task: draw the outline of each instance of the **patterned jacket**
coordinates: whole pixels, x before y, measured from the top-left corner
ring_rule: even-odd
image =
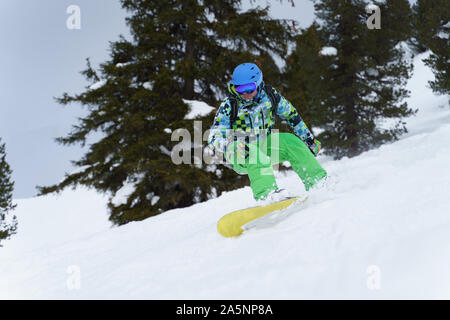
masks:
[[[297,136],[304,142],[313,138],[311,133],[297,111],[290,102],[274,89],[273,91],[279,101],[278,106],[272,106],[270,99],[266,92],[260,88],[258,93],[255,98],[249,101],[245,100],[241,97],[237,97],[238,103],[238,110],[236,119],[231,129],[230,119],[231,111],[231,103],[228,97],[222,102],[218,110],[209,134],[208,143],[209,147],[224,153],[226,152],[226,147],[230,140],[230,135],[227,136],[227,131],[232,129],[235,135],[240,133],[245,134],[254,134],[257,138],[263,133],[269,135],[274,127],[276,113],[281,119],[286,120]]]

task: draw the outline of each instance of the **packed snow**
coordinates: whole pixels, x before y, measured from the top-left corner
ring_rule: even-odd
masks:
[[[0,249],[0,299],[303,299],[323,298],[351,299],[417,299],[450,298],[450,169],[450,109],[447,97],[433,95],[426,82],[434,77],[421,61],[425,54],[415,59],[415,73],[408,86],[412,93],[408,101],[410,106],[419,109],[417,116],[407,120],[410,132],[397,142],[385,145],[354,158],[336,161],[321,155],[319,159],[331,177],[329,184],[311,192],[305,207],[271,228],[249,231],[237,238],[223,238],[216,232],[216,223],[224,215],[232,211],[255,205],[249,187],[225,193],[217,198],[185,208],[172,210],[151,218],[119,227],[111,227],[107,219],[106,196],[81,188],[63,191],[61,195],[50,195],[27,199],[17,199],[18,234],[4,243],[5,247]],[[277,173],[278,185],[300,195],[305,190],[295,173]]]

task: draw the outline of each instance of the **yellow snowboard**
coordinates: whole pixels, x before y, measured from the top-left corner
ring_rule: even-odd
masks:
[[[244,230],[243,226],[251,222],[264,216],[281,210],[286,209],[292,205],[297,202],[303,202],[308,198],[305,196],[299,196],[262,206],[258,206],[240,210],[235,211],[228,214],[222,217],[219,221],[217,225],[217,229],[220,234],[225,237],[234,237],[240,235]]]

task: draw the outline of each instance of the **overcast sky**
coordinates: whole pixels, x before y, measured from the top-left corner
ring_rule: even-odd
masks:
[[[61,96],[65,91],[70,94],[81,93],[88,84],[79,72],[85,69],[85,58],[90,57],[94,67],[108,59],[108,42],[118,40],[120,33],[129,39],[129,32],[124,20],[127,14],[121,7],[118,0],[0,0],[0,38],[2,50],[0,50],[0,136],[7,147],[7,160],[12,167],[15,184],[14,198],[26,198],[36,195],[35,185],[49,185],[57,183],[63,178],[64,173],[74,170],[69,160],[78,160],[84,154],[79,146],[67,147],[56,144],[54,138],[66,135],[78,117],[85,113],[80,106],[74,104],[64,107],[56,103],[53,98]],[[272,1],[273,6],[272,13],[276,18],[290,18],[298,20],[301,26],[306,27],[313,21],[313,6],[310,0],[295,0],[296,7],[292,7],[287,0],[283,0],[282,5],[277,1]],[[81,30],[71,30],[65,25],[69,15],[65,12],[70,5],[78,5],[81,10]],[[268,1],[259,1],[264,6]]]
[[[35,185],[48,185],[56,183],[62,179],[65,172],[73,170],[70,160],[80,159],[81,153],[80,147],[65,147],[55,143],[53,138],[65,135],[76,121],[84,112],[79,105],[61,106],[54,101],[53,97],[60,96],[65,92],[72,93],[81,93],[87,84],[80,72],[85,69],[85,58],[90,57],[95,65],[108,59],[108,41],[118,40],[119,34],[129,35],[124,19],[126,14],[121,8],[118,1],[110,0],[0,0],[0,37],[2,45],[0,52],[0,136],[7,147],[7,160],[12,167],[16,198],[30,197],[36,194]],[[81,10],[81,30],[69,30],[65,24],[69,16],[66,11],[70,4],[77,4]]]

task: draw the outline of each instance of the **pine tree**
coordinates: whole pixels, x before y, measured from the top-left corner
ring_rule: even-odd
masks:
[[[419,0],[413,4],[412,9],[412,16],[411,23],[412,37],[408,40],[408,44],[413,52],[414,54],[418,54],[426,52],[429,48],[423,43],[419,30],[421,25],[425,18],[424,6],[422,4],[419,8]],[[433,3],[428,1],[424,1],[427,3]]]
[[[417,30],[417,35],[418,41],[422,46],[433,51],[429,57],[423,61],[433,70],[435,77],[435,81],[430,81],[430,85],[434,92],[441,94],[450,94],[450,6],[450,2],[446,0],[435,0],[431,1],[423,0],[418,0],[414,6],[415,16],[415,23]]]
[[[404,88],[413,66],[404,60],[404,52],[401,43],[411,37],[408,27],[410,22],[411,10],[407,0],[380,2],[373,2],[381,9],[382,23],[381,30],[368,28],[366,23],[370,15],[366,11],[367,1],[359,0],[317,0],[314,5],[321,26],[319,30],[322,45],[337,49],[336,55],[326,55],[318,65],[321,70],[321,79],[324,86],[318,97],[310,98],[314,103],[321,102],[315,109],[314,117],[323,131],[318,135],[318,139],[322,142],[326,153],[338,158],[345,156],[352,157],[384,143],[397,139],[399,135],[407,131],[403,118],[415,113],[402,101],[410,93]],[[386,119],[390,119],[395,123],[387,128]]]
[[[17,220],[16,216],[10,216],[11,212],[17,206],[12,204],[12,195],[14,184],[11,180],[11,174],[12,172],[6,160],[5,144],[2,144],[0,139],[0,247],[1,245],[1,240],[7,239],[12,235],[16,233],[17,229]]]
[[[273,53],[283,57],[287,49],[287,40],[289,36],[285,22],[271,19],[268,15],[268,8],[257,8],[242,12],[239,0],[121,0],[122,5],[131,15],[126,19],[133,38],[130,42],[123,37],[111,44],[111,59],[100,65],[100,71],[93,70],[88,60],[88,68],[81,73],[95,86],[88,87],[84,93],[72,97],[66,93],[57,101],[65,105],[75,101],[89,107],[89,114],[81,119],[70,134],[57,140],[64,145],[79,144],[84,145],[89,134],[99,130],[104,135],[99,141],[91,145],[88,152],[74,164],[82,169],[77,173],[68,174],[60,184],[47,187],[39,187],[40,193],[58,192],[69,186],[85,185],[110,194],[110,220],[117,225],[144,219],[170,209],[187,206],[249,183],[246,177],[238,176],[229,169],[202,164],[176,165],[171,160],[170,151],[178,142],[171,141],[171,130],[187,128],[193,137],[193,122],[184,118],[190,109],[184,100],[200,100],[215,106],[226,94],[226,84],[230,80],[233,68],[241,62],[259,62],[267,79],[276,81],[280,73],[272,58]],[[203,118],[203,130],[210,127],[214,114]]]
[[[323,69],[322,55],[320,53],[322,48],[318,31],[318,26],[315,22],[309,28],[302,30],[300,34],[295,37],[295,50],[287,57],[283,80],[284,92],[288,100],[297,108],[303,119],[311,128],[317,125],[321,125],[317,116],[317,108],[320,104],[320,93],[325,90],[324,83],[321,77]]]

